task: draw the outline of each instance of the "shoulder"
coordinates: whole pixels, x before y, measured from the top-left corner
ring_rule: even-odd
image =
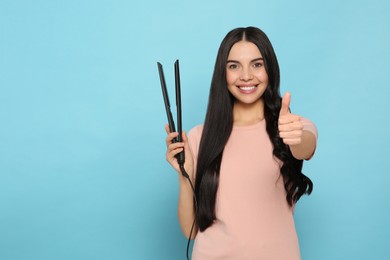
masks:
[[[191,138],[200,138],[202,134],[203,130],[203,123],[202,125],[198,125],[192,128],[188,133],[188,137]]]

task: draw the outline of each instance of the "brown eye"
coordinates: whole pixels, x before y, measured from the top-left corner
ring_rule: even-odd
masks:
[[[238,69],[238,65],[233,63],[229,64],[228,65],[228,69],[235,70],[233,69]]]
[[[264,65],[260,62],[257,62],[253,64],[253,67],[256,68],[260,68]]]

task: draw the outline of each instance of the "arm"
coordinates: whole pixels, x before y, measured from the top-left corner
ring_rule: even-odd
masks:
[[[186,238],[189,238],[194,219],[195,219],[193,192],[187,179],[180,174],[179,175],[179,189],[178,212],[178,217],[181,229]],[[195,239],[197,232],[196,222],[190,239]]]
[[[176,159],[174,156],[184,150],[185,154],[185,162],[184,167],[194,185],[194,166],[193,159],[186,134],[183,132],[183,143],[172,143],[172,141],[179,133],[169,133],[169,128],[166,124],[165,128],[168,135],[166,139],[167,147],[166,158],[173,168],[178,172],[179,186],[178,213],[178,217],[181,229],[185,237],[189,237],[192,225],[195,218],[194,201],[193,192],[189,182],[182,174]],[[195,238],[197,229],[195,224],[191,239]]]

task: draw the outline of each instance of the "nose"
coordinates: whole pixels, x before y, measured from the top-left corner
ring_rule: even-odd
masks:
[[[249,67],[243,67],[242,71],[241,72],[240,79],[243,81],[248,81],[253,79],[253,76],[251,71]]]

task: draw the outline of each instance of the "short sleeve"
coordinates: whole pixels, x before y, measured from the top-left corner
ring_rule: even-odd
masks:
[[[194,162],[194,171],[196,172],[197,161],[199,149],[200,142],[203,129],[203,125],[198,125],[190,130],[188,133],[188,137],[189,145],[193,158]]]
[[[301,122],[303,123],[303,130],[309,131],[314,134],[317,143],[318,137],[318,131],[316,125],[310,120],[306,118],[301,118]],[[313,152],[313,153],[310,158],[306,159],[309,160],[313,157],[313,156],[315,153],[316,148]]]
[[[317,141],[318,137],[318,131],[316,125],[310,120],[306,118],[301,118],[301,122],[303,123],[303,130],[305,130],[309,131],[313,133]]]

